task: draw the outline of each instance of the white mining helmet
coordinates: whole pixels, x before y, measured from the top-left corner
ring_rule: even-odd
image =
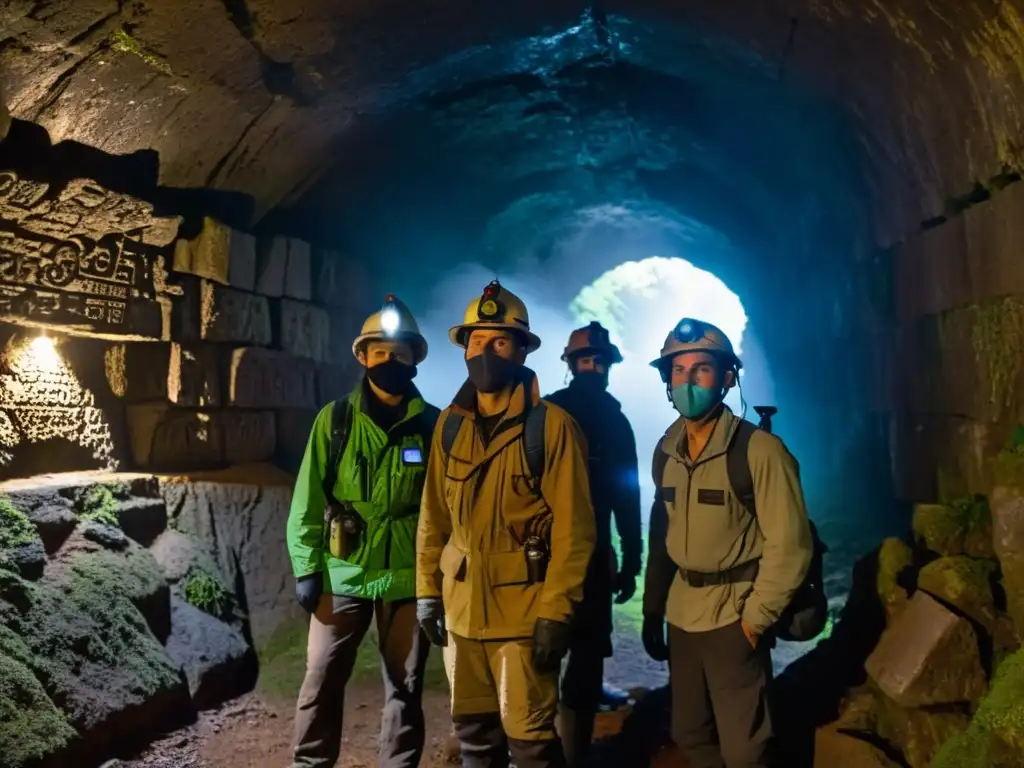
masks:
[[[408,308],[392,294],[388,294],[381,309],[368,317],[364,323],[360,333],[353,342],[352,348],[353,354],[357,356],[361,346],[372,340],[388,340],[405,341],[413,347],[415,365],[420,364],[427,355],[427,342],[420,333],[417,323]]]

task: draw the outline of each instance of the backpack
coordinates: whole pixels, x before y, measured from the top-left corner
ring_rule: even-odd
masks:
[[[787,607],[780,616],[773,628],[775,636],[786,641],[801,642],[812,640],[824,630],[828,620],[828,602],[824,591],[823,556],[829,550],[820,538],[813,522],[809,521],[813,544],[812,559],[806,575]],[[730,485],[741,503],[752,517],[757,518],[753,480],[748,459],[749,444],[752,436],[760,427],[742,419],[726,451],[727,474]],[[669,456],[661,449],[663,437],[654,453],[653,476],[656,488],[660,487]]]
[[[543,474],[545,458],[545,444],[544,439],[546,416],[546,406],[543,400],[531,407],[525,416],[524,429],[521,441],[525,455],[526,464],[531,476],[530,481],[531,488],[535,493],[540,494],[540,481]],[[462,415],[454,411],[449,411],[442,427],[442,446],[446,463],[450,457],[450,453],[464,419]]]
[[[338,467],[346,446],[352,423],[352,409],[348,398],[334,401],[331,422],[331,434],[323,486],[325,498],[333,499],[333,490],[337,481]],[[421,423],[418,431],[423,441],[424,451],[428,454],[435,422],[430,419],[431,411],[437,411],[427,404],[424,410],[414,418]],[[428,456],[424,455],[423,460],[426,465]]]

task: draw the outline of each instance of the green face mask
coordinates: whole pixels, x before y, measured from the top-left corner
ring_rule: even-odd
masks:
[[[697,420],[708,414],[721,400],[724,393],[721,388],[713,388],[703,387],[690,383],[685,383],[671,389],[671,399],[677,411],[685,418],[691,420]]]

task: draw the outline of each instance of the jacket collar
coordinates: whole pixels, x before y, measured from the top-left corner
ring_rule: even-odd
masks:
[[[405,413],[396,425],[404,422],[421,413],[425,410],[425,401],[416,387],[412,385],[403,402],[405,406]],[[349,402],[353,410],[367,414],[367,398],[372,397],[365,374],[349,396]]]
[[[687,448],[687,437],[685,427],[686,419],[680,416],[668,429],[662,442],[662,450],[669,455],[689,466],[704,462],[726,453],[741,419],[734,414],[729,407],[723,405],[719,417],[704,449],[696,462],[691,460]]]
[[[514,420],[522,416],[540,401],[539,384],[535,373],[530,369],[521,365],[515,376],[515,382],[507,409],[501,422]],[[457,393],[450,406],[464,417],[475,420],[477,413],[477,390],[468,378]]]

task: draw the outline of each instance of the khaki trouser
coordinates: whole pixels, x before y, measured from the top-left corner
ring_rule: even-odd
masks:
[[[415,600],[384,602],[324,595],[310,620],[306,673],[299,696],[295,722],[295,742],[293,768],[331,768],[340,755],[345,688],[353,670],[359,647],[375,614],[377,626],[385,694],[379,744],[381,768],[411,768],[419,764],[424,744],[424,721],[421,704],[423,673],[430,647],[416,619]]]
[[[531,658],[532,644],[531,640],[483,641],[470,640],[449,633],[449,643],[444,649],[444,659],[452,697],[451,708],[453,719],[499,712],[503,730],[509,739],[521,741],[544,741],[556,738],[555,725],[558,703],[558,673],[542,674],[535,671]]]

